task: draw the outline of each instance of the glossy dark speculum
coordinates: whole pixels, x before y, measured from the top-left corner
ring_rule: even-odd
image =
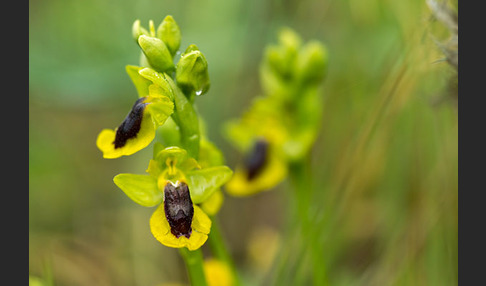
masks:
[[[264,167],[267,161],[268,153],[268,142],[262,139],[255,141],[253,148],[247,157],[245,161],[245,165],[247,172],[247,180],[251,180],[257,176],[261,171]]]
[[[144,98],[139,98],[133,106],[131,111],[117,129],[114,142],[113,142],[115,149],[125,146],[127,140],[136,137],[141,128],[141,124],[145,107],[148,103],[143,103]]]
[[[188,186],[182,181],[177,187],[168,181],[164,189],[164,210],[171,229],[171,233],[178,238],[183,235],[187,238],[189,238],[192,232],[191,226],[194,213],[194,209]]]

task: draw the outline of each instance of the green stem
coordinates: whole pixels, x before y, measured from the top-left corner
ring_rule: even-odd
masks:
[[[312,203],[312,192],[313,188],[308,159],[307,159],[296,162],[290,166],[290,176],[293,184],[295,199],[297,211],[302,227],[302,237],[307,238],[307,242],[303,249],[303,252],[310,251],[310,256],[312,263],[314,285],[328,285],[326,271],[323,257],[322,248],[319,244],[318,236],[318,232],[316,229],[308,210]]]
[[[199,249],[191,251],[184,247],[179,249],[179,251],[185,263],[188,273],[191,286],[207,286],[207,284],[203,266],[203,256],[201,250]]]
[[[168,75],[165,78],[173,92],[174,98],[175,112],[171,115],[175,123],[179,126],[180,130],[182,148],[186,149],[189,155],[193,158],[197,160],[199,153],[199,146],[200,136],[198,115],[191,103],[172,79]]]
[[[212,221],[211,232],[209,236],[208,241],[214,256],[219,260],[223,261],[229,267],[233,277],[233,285],[240,286],[241,284],[240,278],[236,270],[234,263],[230,254],[228,251],[222,235],[221,230],[220,224],[218,219],[216,216],[212,216],[211,219]]]

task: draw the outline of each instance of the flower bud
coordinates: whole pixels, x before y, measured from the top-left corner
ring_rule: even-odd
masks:
[[[133,24],[132,27],[132,35],[136,43],[138,43],[138,40],[139,36],[144,35],[149,35],[148,31],[142,27],[141,28],[140,22],[141,21],[137,19]]]
[[[138,42],[144,53],[150,65],[155,69],[160,72],[165,72],[170,70],[174,68],[174,65],[172,57],[167,47],[162,40],[155,37],[150,37],[145,35],[141,35],[138,39]]]
[[[188,46],[185,51],[184,54],[187,54],[193,51],[199,51],[199,48],[194,44],[192,44]]]
[[[288,80],[292,77],[294,69],[295,63],[295,55],[291,55],[285,47],[279,46],[270,46],[266,48],[265,55],[265,60],[266,60],[265,64],[269,66],[270,70],[271,70],[283,80]]]
[[[279,33],[279,44],[277,45],[270,46],[266,49],[265,54],[266,63],[281,79],[286,80],[290,79],[294,75],[296,62],[298,51],[301,45],[301,39],[294,31],[289,28],[282,28]]]
[[[172,16],[168,15],[165,18],[159,26],[157,30],[157,37],[163,41],[166,45],[170,52],[173,57],[178,50],[180,46],[181,38],[181,33],[179,27],[175,21]]]
[[[154,24],[153,20],[149,20],[149,28],[150,36],[152,37],[156,37],[155,27]]]
[[[291,29],[286,27],[281,29],[278,36],[279,40],[279,44],[284,47],[292,53],[296,53],[300,48],[301,44],[301,40],[300,37]]]
[[[326,48],[323,45],[316,41],[311,41],[304,46],[301,51],[299,55],[298,70],[299,77],[304,81],[311,83],[318,83],[324,78],[326,71],[328,57]]]
[[[209,88],[210,84],[209,76],[208,71],[208,65],[206,59],[203,54],[199,51],[195,45],[190,45],[187,51],[182,56],[177,65],[176,74],[176,80],[179,87],[183,90],[186,95],[194,93],[199,96],[207,92]],[[187,52],[189,50],[191,52]]]

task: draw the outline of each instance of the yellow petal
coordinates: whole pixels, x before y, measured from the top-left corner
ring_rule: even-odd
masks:
[[[222,205],[224,200],[224,196],[221,190],[222,189],[218,189],[205,201],[200,204],[200,206],[205,213],[211,216],[213,216],[218,213]]]
[[[103,157],[107,159],[111,159],[118,158],[122,156],[127,156],[133,154],[149,145],[155,137],[155,126],[150,114],[145,112],[144,113],[140,129],[136,137],[128,139],[126,143],[123,147],[115,148],[114,144],[116,132],[115,130],[107,129],[102,130],[98,136],[96,144],[99,149],[103,152]]]
[[[252,195],[261,191],[265,191],[271,189],[284,180],[287,175],[287,167],[286,163],[283,159],[283,157],[276,152],[271,152],[269,155],[269,161],[266,166],[262,169],[261,173],[251,180],[248,180],[247,171],[241,166],[237,167],[232,178],[226,185],[226,192],[234,196],[239,196],[239,197]]]
[[[169,224],[166,218],[163,204],[161,204],[152,215],[150,219],[150,225],[151,231],[155,238],[161,243],[166,246],[176,248],[187,247],[190,251],[200,248],[207,240],[211,225],[211,221],[209,218],[198,206],[194,205],[194,215],[192,225],[192,232],[189,239],[184,236],[177,238],[171,233]]]
[[[210,259],[205,259],[203,265],[206,279],[209,286],[229,286],[234,285],[233,276],[231,270],[227,264],[222,261],[212,258],[208,258]]]
[[[196,205],[194,205],[194,215],[192,225],[193,231],[195,231],[204,234],[209,234],[211,226],[212,223],[210,219],[204,212],[201,208]]]

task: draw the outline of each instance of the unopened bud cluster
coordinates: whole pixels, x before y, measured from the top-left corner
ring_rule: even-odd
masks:
[[[175,81],[184,94],[191,100],[196,96],[204,94],[209,90],[210,82],[208,70],[208,66],[206,58],[196,45],[190,44],[177,60],[177,64],[174,64],[174,59],[178,54],[181,43],[181,33],[179,27],[175,21],[171,16],[167,16],[156,29],[151,21],[149,30],[142,27],[139,20],[135,21],[132,28],[132,35],[142,50],[143,54],[141,62],[145,63],[158,72],[165,73],[175,72]]]

